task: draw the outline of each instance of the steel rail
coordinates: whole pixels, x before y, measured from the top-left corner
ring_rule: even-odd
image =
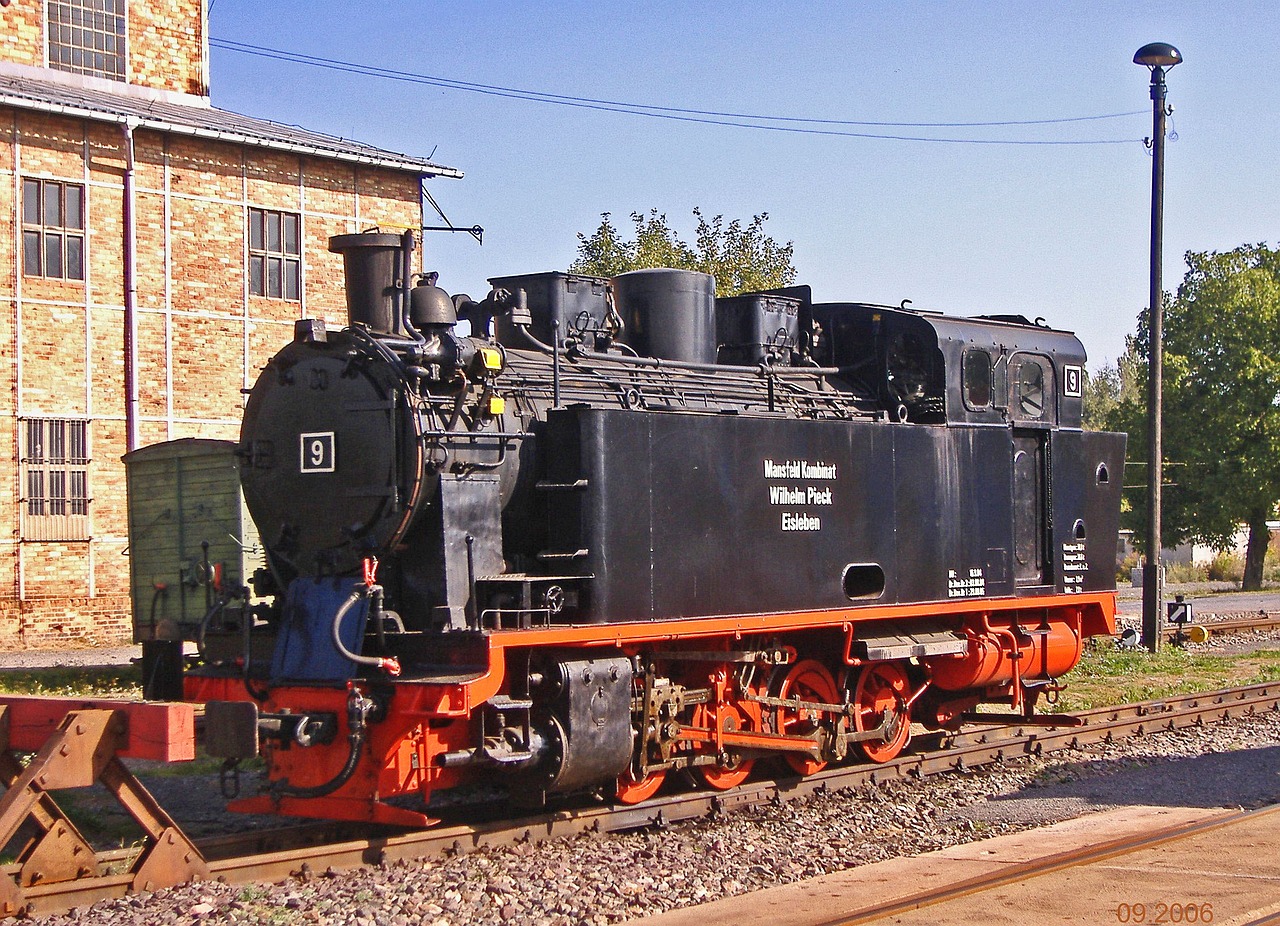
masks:
[[[347,824],[303,824],[273,830],[195,840],[207,861],[211,876],[235,884],[279,880],[308,871],[336,870],[397,860],[415,860],[443,854],[462,854],[480,848],[591,833],[608,833],[664,825],[742,808],[764,806],[819,793],[901,778],[916,778],[1000,762],[1022,755],[1036,755],[1077,746],[1178,729],[1268,710],[1280,710],[1280,683],[1268,683],[1205,693],[1191,694],[1075,713],[1085,724],[1067,727],[976,726],[957,733],[930,734],[917,740],[929,747],[879,765],[836,766],[806,777],[747,783],[729,791],[694,791],[658,797],[638,806],[609,805],[560,809],[519,818],[480,823],[459,823],[413,832],[384,831],[372,836]],[[109,876],[24,887],[31,913],[50,913],[128,894],[129,878]],[[130,853],[121,850],[119,861],[126,862]]]
[[[934,889],[929,889],[857,910],[853,913],[819,923],[814,926],[854,926],[921,909],[1053,873],[1120,857],[1240,823],[1249,819],[1280,813],[1280,804],[1247,811],[1228,811],[1210,818],[1170,825],[1148,832],[1129,835],[1052,855],[1033,861],[982,874]]]
[[[1235,633],[1250,630],[1272,629],[1280,626],[1280,615],[1273,613],[1263,612],[1257,617],[1207,621],[1203,620],[1193,621],[1193,625],[1203,627],[1212,634]]]
[[[1280,613],[1260,611],[1257,617],[1204,620],[1198,619],[1183,627],[1184,634],[1187,627],[1196,626],[1205,628],[1212,635],[1232,634],[1248,631],[1280,628]],[[1167,625],[1164,632],[1170,641],[1176,640],[1178,632],[1177,628],[1171,629]]]

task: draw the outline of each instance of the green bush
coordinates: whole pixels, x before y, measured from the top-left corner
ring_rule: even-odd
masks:
[[[1208,566],[1207,573],[1209,581],[1227,581],[1239,584],[1243,579],[1244,569],[1244,560],[1242,556],[1228,553],[1217,553]]]
[[[1280,582],[1280,531],[1272,534],[1268,545],[1268,549],[1264,561],[1264,581]]]
[[[1206,564],[1186,563],[1172,563],[1168,565],[1166,572],[1166,582],[1172,584],[1183,584],[1208,581],[1210,569]]]
[[[1136,552],[1132,552],[1123,558],[1119,564],[1117,570],[1117,584],[1121,586],[1127,586],[1131,582],[1132,570],[1140,564],[1140,557]]]
[[[1280,560],[1270,555],[1270,552],[1264,562],[1264,581],[1271,582],[1280,582]]]

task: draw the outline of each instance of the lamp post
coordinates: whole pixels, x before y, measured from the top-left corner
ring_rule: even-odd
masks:
[[[1181,62],[1183,57],[1172,44],[1156,42],[1145,45],[1136,52],[1132,61],[1150,69],[1150,94],[1153,109],[1152,150],[1152,169],[1148,383],[1148,507],[1147,560],[1144,572],[1142,625],[1145,647],[1153,653],[1158,650],[1162,618],[1161,535],[1162,427],[1162,349],[1163,327],[1162,282],[1164,147],[1167,117],[1165,71]]]

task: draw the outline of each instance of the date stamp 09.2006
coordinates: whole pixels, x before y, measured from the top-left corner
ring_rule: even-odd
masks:
[[[1214,922],[1214,913],[1212,903],[1175,903],[1157,902],[1153,903],[1120,903],[1115,909],[1116,922],[1123,924],[1136,924],[1136,926],[1167,926],[1167,924],[1205,924]]]

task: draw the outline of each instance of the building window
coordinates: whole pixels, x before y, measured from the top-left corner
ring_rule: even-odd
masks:
[[[23,273],[32,276],[78,280],[84,280],[84,189],[82,185],[51,180],[23,179]]]
[[[25,493],[22,502],[24,540],[88,540],[88,467],[89,463],[88,422],[83,420],[51,418],[29,418],[21,420],[20,433],[22,444],[20,456]]]
[[[249,291],[253,295],[296,301],[300,299],[300,217],[296,214],[272,210],[250,208],[249,213]]]
[[[117,80],[125,79],[125,0],[47,0],[48,65],[55,69]]]

